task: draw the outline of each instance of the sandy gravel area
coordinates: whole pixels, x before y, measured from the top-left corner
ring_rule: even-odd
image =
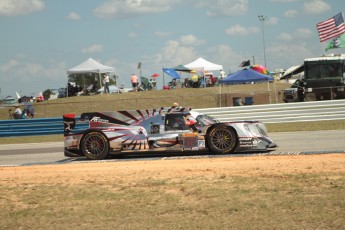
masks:
[[[16,167],[0,167],[0,184],[10,186],[15,186],[18,184],[38,183],[61,184],[73,184],[84,183],[92,181],[100,181],[117,180],[129,182],[141,180],[145,178],[183,178],[191,176],[208,176],[213,177],[219,175],[240,175],[257,176],[261,174],[279,174],[310,173],[345,172],[345,154],[325,154],[321,155],[301,155],[279,156],[262,156],[240,157],[209,158],[187,159],[160,160],[103,162],[77,163],[50,165],[20,166]]]

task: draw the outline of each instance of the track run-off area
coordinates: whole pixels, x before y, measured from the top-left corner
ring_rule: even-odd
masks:
[[[128,155],[121,155],[110,159],[96,162],[123,161],[154,160],[185,159],[188,158],[213,158],[232,157],[255,156],[286,155],[315,154],[320,154],[345,153],[345,130],[328,130],[324,131],[280,132],[268,134],[277,143],[279,147],[271,151],[264,152],[237,153],[226,155],[216,155],[205,152],[186,152],[166,153],[162,152],[158,153],[136,153]],[[21,166],[45,164],[61,164],[76,163],[91,162],[81,158],[73,158],[65,157],[63,151],[63,141],[59,142],[40,143],[20,144],[8,144],[0,145],[0,166]]]

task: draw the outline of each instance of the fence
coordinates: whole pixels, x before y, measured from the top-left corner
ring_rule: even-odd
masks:
[[[267,123],[305,122],[311,121],[315,121],[345,119],[345,100],[334,100],[332,101],[326,101],[280,104],[241,106],[215,108],[199,109],[195,109],[192,111],[197,111],[211,116],[222,122],[242,120],[258,120]],[[63,122],[62,118],[39,118],[23,120],[0,120],[0,137],[29,136],[59,134],[63,134]],[[88,127],[88,124],[80,124],[75,128],[82,130]]]

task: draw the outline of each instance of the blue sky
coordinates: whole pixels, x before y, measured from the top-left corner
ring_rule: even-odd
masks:
[[[267,17],[264,23],[266,63],[269,70],[284,69],[301,64],[305,58],[314,57],[324,54],[324,49],[328,42],[320,43],[316,28],[316,24],[329,18],[344,10],[344,0],[178,0],[1,0],[0,5],[1,50],[0,61],[0,97],[15,96],[16,91],[23,96],[34,96],[42,90],[64,87],[67,81],[66,71],[91,57],[103,64],[115,67],[118,77],[118,85],[123,84],[130,86],[130,76],[133,72],[138,74],[137,64],[142,61],[142,75],[148,77],[155,73],[161,74],[158,80],[162,85],[162,67],[173,67],[180,64],[187,64],[200,57],[217,64],[222,64],[226,73],[240,70],[239,65],[243,60],[255,60],[255,64],[264,64],[262,26],[257,15],[263,15]],[[332,53],[344,53],[344,48],[328,51]],[[170,77],[165,76],[166,83]]]

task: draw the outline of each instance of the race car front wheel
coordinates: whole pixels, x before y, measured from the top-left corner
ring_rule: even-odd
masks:
[[[218,125],[220,126],[215,126],[208,134],[206,140],[209,148],[213,153],[218,154],[228,154],[234,152],[238,144],[238,139],[236,131],[232,128],[228,126],[224,125]]]
[[[109,152],[109,144],[107,139],[105,135],[99,132],[90,132],[86,134],[85,134],[81,141],[81,149],[87,159],[94,160],[99,160],[104,159],[108,156]]]

